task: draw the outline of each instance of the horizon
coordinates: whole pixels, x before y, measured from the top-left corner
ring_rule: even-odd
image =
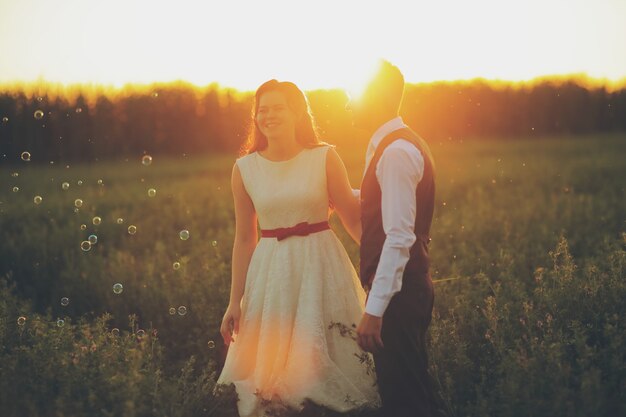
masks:
[[[239,94],[253,94],[256,89],[241,89],[235,86],[222,84],[218,81],[211,81],[201,85],[185,79],[177,79],[146,82],[128,82],[120,85],[98,82],[71,82],[67,83],[49,80],[42,77],[34,80],[0,81],[0,94],[17,90],[22,92],[26,91],[32,93],[35,89],[69,93],[77,91],[81,92],[96,93],[101,92],[114,93],[150,91],[156,88],[167,88],[182,85],[199,90],[216,89],[220,91],[233,91]],[[571,74],[556,74],[539,76],[529,79],[518,80],[498,79],[489,79],[482,77],[478,77],[463,79],[437,80],[418,82],[405,81],[405,87],[443,84],[448,85],[466,85],[473,86],[481,84],[486,85],[494,89],[505,88],[517,89],[531,87],[545,83],[558,85],[572,83],[588,89],[603,88],[610,92],[626,89],[626,76],[616,80],[592,77],[585,73],[573,73]],[[306,89],[302,88],[305,92],[338,90],[349,93],[349,89],[342,86],[325,86]]]

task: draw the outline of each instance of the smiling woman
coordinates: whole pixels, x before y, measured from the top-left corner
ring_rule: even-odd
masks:
[[[102,83],[120,86],[128,82],[142,83],[183,79],[199,85],[214,82],[250,91],[263,81],[274,77],[294,80],[305,90],[337,87],[349,89],[368,64],[383,56],[402,68],[408,83],[475,78],[525,80],[544,75],[582,73],[614,80],[626,76],[626,55],[614,52],[626,49],[626,26],[620,23],[626,13],[626,2],[618,0],[601,0],[594,2],[570,2],[565,0],[512,2],[506,4],[498,0],[479,0],[472,2],[408,2],[389,0],[384,7],[354,0],[338,2],[327,0],[306,3],[283,0],[269,0],[262,2],[193,2],[185,0],[176,3],[141,0],[130,2],[115,0],[105,2],[24,0],[17,2],[0,2],[0,49],[4,58],[0,70],[0,82],[27,81],[42,77],[49,81]]]
[[[252,114],[252,121],[247,142],[242,152],[246,154],[266,150],[271,141],[274,145],[271,152],[280,159],[285,159],[286,155],[297,153],[302,148],[310,148],[318,146],[320,142],[306,96],[296,85],[290,82],[281,82],[273,79],[262,84],[256,91]]]

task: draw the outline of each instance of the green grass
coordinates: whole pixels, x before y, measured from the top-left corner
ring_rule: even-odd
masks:
[[[211,393],[223,352],[218,327],[228,299],[234,220],[229,181],[234,155],[168,158],[155,155],[151,166],[142,166],[140,154],[134,159],[67,167],[60,161],[48,166],[32,166],[26,162],[0,166],[0,273],[6,282],[0,300],[0,414],[4,416],[90,415],[171,416],[233,414],[232,393],[219,400]],[[430,250],[436,287],[435,313],[430,330],[429,348],[431,372],[448,415],[557,416],[617,415],[626,413],[626,365],[624,256],[626,224],[626,136],[607,135],[597,137],[502,140],[445,141],[431,144],[437,167],[437,198]],[[362,145],[354,150],[340,149],[354,187],[358,187],[363,165]],[[332,222],[356,265],[358,250],[334,218]],[[99,242],[84,253],[79,244],[94,232]],[[169,307],[187,306],[187,315],[169,315]],[[125,287],[121,295],[114,294],[111,286],[119,281]],[[186,228],[192,237],[183,242],[177,234]],[[78,212],[73,211],[76,197],[85,202]],[[25,326],[17,326],[18,315],[28,317]],[[110,335],[113,326],[122,330],[119,338]],[[138,227],[135,236],[126,231],[130,224]],[[61,306],[60,297],[70,297],[69,306]],[[65,327],[56,327],[56,318],[65,318]],[[144,329],[149,335],[137,339],[137,329]],[[35,194],[44,197],[40,205],[33,204]],[[94,215],[103,218],[99,226],[92,225]],[[158,190],[154,198],[147,196],[149,187]],[[65,180],[71,184],[66,192],[60,186]]]

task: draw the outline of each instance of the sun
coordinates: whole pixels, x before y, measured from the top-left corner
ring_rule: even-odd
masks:
[[[376,59],[365,59],[359,62],[359,65],[355,65],[342,87],[351,101],[358,101],[363,95],[370,81],[372,80],[380,66],[382,58]]]

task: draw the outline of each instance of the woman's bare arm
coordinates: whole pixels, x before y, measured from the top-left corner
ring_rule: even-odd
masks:
[[[232,171],[231,184],[234,200],[236,228],[232,256],[232,278],[229,304],[222,322],[221,331],[225,344],[229,344],[233,340],[232,333],[238,333],[241,310],[240,302],[243,297],[248,267],[258,239],[256,222],[257,218],[253,203],[245,189],[237,164],[235,164]]]
[[[330,148],[327,155],[326,166],[329,196],[346,230],[355,241],[360,244],[361,232],[360,205],[360,201],[355,197],[348,179],[347,172],[342,160],[334,149]]]

